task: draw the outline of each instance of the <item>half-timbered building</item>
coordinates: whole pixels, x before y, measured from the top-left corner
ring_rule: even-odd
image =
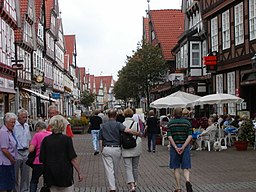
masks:
[[[15,60],[17,65],[19,63],[23,64],[22,68],[18,68],[17,73],[17,77],[16,85],[19,97],[19,99],[15,102],[19,103],[19,107],[23,107],[31,113],[30,93],[32,93],[27,90],[31,90],[32,78],[32,69],[33,51],[36,50],[36,46],[35,23],[35,9],[34,0],[20,0],[20,13],[21,27],[15,30]]]
[[[202,11],[202,17],[206,25],[207,35],[207,46],[208,52],[217,52],[217,68],[216,73],[212,73],[213,81],[213,93],[227,93],[239,96],[245,99],[245,101],[242,105],[230,104],[226,106],[218,106],[219,113],[223,113],[236,114],[236,110],[249,110],[253,115],[256,111],[256,102],[255,98],[256,90],[256,76],[254,64],[256,62],[254,57],[256,48],[256,0],[205,0],[201,1]]]
[[[206,46],[206,36],[205,31],[202,20],[202,12],[201,7],[199,1],[187,0],[182,0],[182,11],[184,15],[184,31],[179,37],[177,45],[172,49],[176,56],[176,68],[175,73],[170,74],[170,80],[173,82],[174,88],[187,92],[194,94],[200,95],[204,95],[212,88],[207,85],[210,80],[210,75],[206,71],[202,61],[202,57],[206,56],[208,52]]]
[[[5,113],[9,111],[15,111],[15,95],[16,91],[15,90],[14,83],[16,79],[16,70],[11,66],[15,64],[15,51],[14,42],[15,40],[14,35],[14,31],[20,24],[19,15],[18,17],[20,11],[19,6],[19,1],[11,0],[5,0],[0,2],[0,126],[3,122],[3,118]]]

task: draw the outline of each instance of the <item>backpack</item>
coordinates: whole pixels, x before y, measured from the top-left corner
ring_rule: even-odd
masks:
[[[133,136],[132,134],[123,132],[122,134],[121,132],[121,144],[124,149],[130,149],[136,147],[137,143],[136,145],[136,140]],[[131,130],[132,125],[133,127],[134,122],[135,121],[133,121],[130,127]]]

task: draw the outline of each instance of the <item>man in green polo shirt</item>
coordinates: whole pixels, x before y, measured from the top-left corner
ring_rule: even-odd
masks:
[[[184,173],[185,181],[186,179],[186,186],[187,192],[192,192],[192,186],[189,180],[189,169],[191,169],[190,147],[189,144],[192,138],[192,127],[190,122],[186,119],[182,117],[182,108],[175,108],[174,111],[174,119],[171,119],[168,124],[168,130],[167,135],[169,140],[171,144],[170,153],[170,168],[174,170],[174,174],[176,182],[176,188],[175,192],[179,192],[181,191],[180,180],[180,169],[182,169]]]

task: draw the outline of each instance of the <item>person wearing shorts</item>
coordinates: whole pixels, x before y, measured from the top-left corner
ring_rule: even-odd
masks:
[[[169,168],[174,169],[174,175],[176,182],[176,187],[175,192],[180,192],[181,190],[180,179],[180,169],[184,170],[183,171],[186,182],[186,186],[187,192],[192,192],[192,186],[190,182],[190,174],[189,170],[191,169],[191,165],[190,148],[189,144],[192,138],[192,127],[190,122],[186,119],[182,117],[182,109],[180,108],[175,108],[173,114],[174,112],[174,119],[169,120],[168,126],[167,135],[171,145],[170,150],[170,164]]]

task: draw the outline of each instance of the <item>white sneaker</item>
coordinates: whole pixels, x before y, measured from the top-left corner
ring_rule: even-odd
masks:
[[[202,148],[197,148],[196,151],[202,151]]]

